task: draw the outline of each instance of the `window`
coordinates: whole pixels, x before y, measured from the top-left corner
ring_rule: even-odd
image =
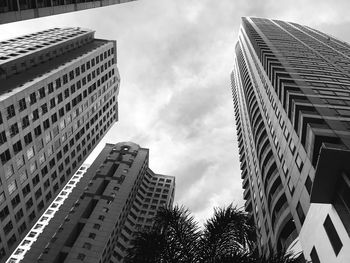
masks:
[[[33,156],[34,158],[34,147],[32,146],[28,148],[26,153],[27,155],[27,159],[30,160]]]
[[[20,202],[20,198],[18,193],[11,201],[12,207],[15,208]]]
[[[18,124],[16,123],[14,123],[14,124],[10,126],[10,136],[12,137],[18,134],[19,132]]]
[[[7,141],[6,135],[5,131],[1,131],[3,132],[0,132],[0,145],[1,145]]]
[[[30,174],[33,174],[37,168],[35,160],[34,162],[30,164],[29,171],[30,169]]]
[[[48,111],[47,103],[43,103],[45,104],[41,105],[42,115],[46,114]]]
[[[320,263],[320,261],[316,250],[314,246],[311,251],[310,255],[312,262],[313,263]]]
[[[31,197],[26,203],[26,210],[29,210],[33,205],[33,201]]]
[[[29,182],[22,190],[22,192],[24,197],[28,194],[30,193],[30,187]]]
[[[99,230],[101,226],[100,224],[95,224],[94,223],[93,228]]]
[[[14,173],[14,170],[12,164],[11,164],[5,167],[5,176],[6,180],[10,178]]]
[[[4,164],[11,159],[11,155],[9,150],[8,149],[6,150],[2,153],[1,152],[0,157],[2,164]]]
[[[4,192],[3,191],[0,195],[0,205],[6,200]]]
[[[33,110],[32,117],[34,122],[35,121],[39,119],[39,113],[38,109],[34,109],[36,110]]]
[[[16,156],[16,164],[18,169],[22,167],[24,164],[24,160],[23,155],[20,155]]]
[[[83,248],[90,250],[92,246],[90,243],[85,242],[83,245]]]
[[[61,79],[59,78],[55,80],[56,88],[57,89],[61,87]]]
[[[307,176],[307,178],[305,182],[305,187],[309,195],[311,194],[312,182],[310,176]]]
[[[54,90],[53,84],[52,82],[48,84],[48,93],[50,94],[55,91]]]
[[[32,105],[36,103],[37,102],[36,93],[34,92],[30,94],[30,104]]]
[[[41,127],[40,125],[38,126],[35,128],[34,127],[34,132],[36,137],[40,136],[42,132]]]
[[[14,105],[9,105],[11,106],[7,107],[7,119],[9,119],[15,116],[15,110]]]
[[[13,149],[15,153],[16,154],[22,150],[22,145],[20,140],[18,141],[14,144],[13,145]]]
[[[26,109],[27,108],[25,100],[25,98],[23,98],[19,100],[19,108],[20,112]]]
[[[82,260],[82,262],[85,258],[86,257],[85,254],[79,253],[77,259]]]
[[[335,228],[329,216],[328,214],[323,225],[328,237],[331,244],[336,255],[339,253],[343,245]]]
[[[43,123],[44,130],[48,129],[50,126],[50,124],[49,119],[46,119]]]
[[[51,98],[53,99],[50,99],[50,109],[54,108],[56,105],[55,98]]]
[[[19,176],[19,180],[20,184],[23,184],[27,179],[28,178],[26,170],[22,170],[24,171],[20,172]]]
[[[302,225],[305,219],[305,215],[302,207],[299,201],[296,208],[296,209],[299,219]]]
[[[8,190],[10,195],[17,189],[17,185],[15,180],[14,180],[9,183],[8,184]]]
[[[284,161],[282,167],[284,173],[286,176],[288,172],[288,168],[286,162],[287,161]]]
[[[27,145],[31,143],[33,139],[32,138],[31,132],[30,132],[24,136],[25,145]]]
[[[89,233],[89,236],[87,236],[91,239],[95,239],[96,235],[95,233]]]
[[[29,117],[27,116],[26,116],[22,118],[22,128],[24,129],[30,125]]]
[[[39,89],[39,98],[42,99],[45,97],[45,88],[43,87]]]

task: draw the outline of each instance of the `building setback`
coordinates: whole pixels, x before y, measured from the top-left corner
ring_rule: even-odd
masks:
[[[65,13],[88,9],[123,3],[130,2],[136,0],[0,0],[0,24],[30,19]]]
[[[130,142],[107,144],[81,179],[66,200],[38,238],[32,245],[22,262],[48,262],[52,263],[75,262],[122,262],[133,235],[138,228],[152,226],[156,211],[161,207],[171,207],[174,199],[175,181],[174,177],[156,174],[152,172],[148,166],[149,150]]]
[[[117,98],[120,80],[116,63],[116,41],[94,39],[94,31],[77,28],[55,28],[0,42],[0,176],[1,181],[0,192],[0,259],[2,263],[7,258],[93,149],[117,119]]]
[[[305,258],[314,262],[350,262],[350,200],[350,164],[350,45],[311,28],[288,22],[258,18],[243,18],[235,51],[235,64],[231,77],[244,192],[245,209],[253,215],[257,228],[261,251],[267,253],[283,247],[291,249],[301,245]]]
[[[54,200],[38,220],[18,246],[10,256],[6,262],[13,263],[21,262],[21,261],[25,256],[26,252],[30,249],[32,244],[36,241],[38,237],[43,231],[50,221],[55,215],[55,213],[59,210],[61,206],[68,197],[75,187],[76,185],[84,175],[90,165],[83,164],[75,173],[60,192],[59,192],[57,196]]]

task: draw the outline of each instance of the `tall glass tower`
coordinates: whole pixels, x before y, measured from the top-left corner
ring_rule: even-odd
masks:
[[[318,262],[345,262],[349,259],[350,233],[350,62],[350,45],[309,27],[287,22],[260,18],[243,18],[235,51],[234,68],[231,77],[241,165],[246,210],[252,214],[256,224],[262,252],[268,253],[283,247],[291,249],[300,244],[306,258]]]

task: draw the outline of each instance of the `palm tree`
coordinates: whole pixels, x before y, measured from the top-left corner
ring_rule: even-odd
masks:
[[[176,206],[172,209],[162,208],[157,214],[155,218],[155,222],[150,231],[143,230],[137,233],[132,243],[133,247],[128,250],[128,254],[126,262],[131,263],[241,263],[296,263],[298,261],[282,251],[274,255],[266,256],[260,256],[257,249],[256,232],[255,227],[248,214],[234,206],[230,205],[225,208],[219,208],[214,210],[214,216],[206,221],[202,230],[200,230],[198,224],[190,214],[189,210],[183,207]]]

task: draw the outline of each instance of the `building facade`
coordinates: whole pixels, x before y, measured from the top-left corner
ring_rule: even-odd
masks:
[[[43,232],[45,228],[64,202],[69,196],[77,184],[80,180],[85,174],[89,165],[83,164],[75,173],[67,183],[66,185],[60,192],[43,214],[37,221],[35,225],[33,226],[25,237],[14,251],[6,262],[13,263],[22,262],[20,261],[24,259],[25,255],[32,245],[37,239],[39,235]]]
[[[88,9],[129,2],[136,0],[2,0],[0,3],[0,24],[30,19],[65,13]]]
[[[245,209],[251,213],[254,218],[257,228],[261,252],[268,253],[283,247],[291,250],[302,247],[305,258],[317,262],[349,262],[350,185],[349,181],[350,115],[350,45],[311,28],[288,22],[258,18],[243,18],[235,51],[235,63],[231,78],[244,191]],[[335,261],[327,261],[329,257],[328,253],[332,253]],[[321,238],[315,239],[311,233],[318,233]]]
[[[0,138],[0,225],[0,258],[2,263],[7,258],[78,168],[117,119],[117,98],[119,87],[119,77],[116,62],[116,41],[94,39],[94,31],[77,28],[56,28],[0,42]]]
[[[130,142],[107,144],[65,201],[31,247],[21,262],[48,262],[52,263],[75,262],[122,262],[133,236],[136,230],[143,227],[151,227],[156,211],[161,207],[171,207],[174,199],[175,181],[174,177],[156,174],[152,172],[148,166],[149,150]]]

